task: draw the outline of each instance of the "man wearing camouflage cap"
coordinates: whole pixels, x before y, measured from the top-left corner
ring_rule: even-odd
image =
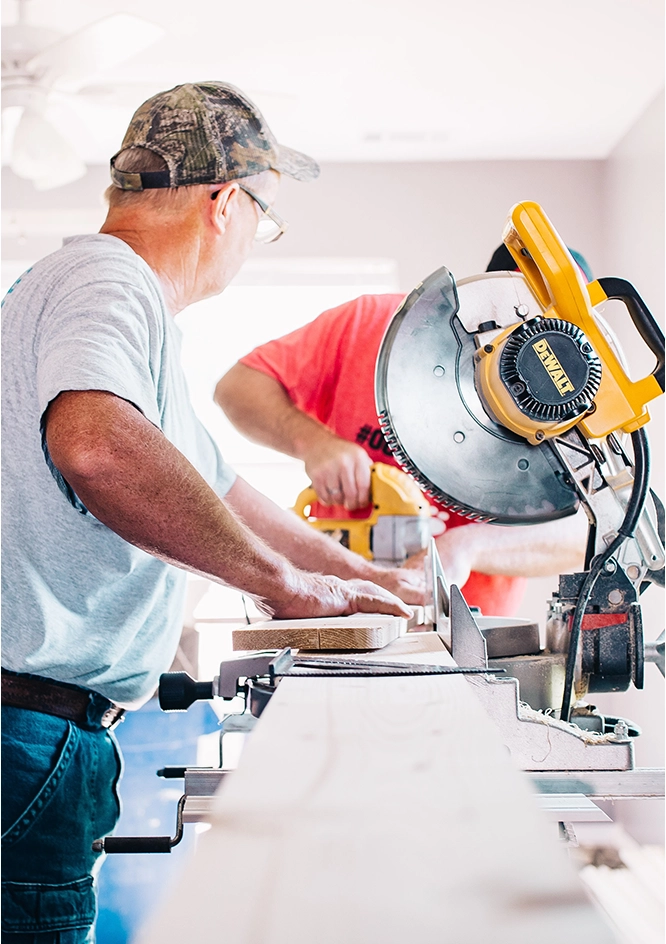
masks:
[[[308,182],[319,170],[312,159],[277,144],[259,111],[233,86],[214,82],[182,86],[154,97],[139,108],[111,165],[108,218],[99,234],[73,238],[18,279],[5,298],[3,322],[3,858],[2,941],[27,944],[71,944],[90,939],[95,912],[93,841],[112,831],[118,816],[117,783],[121,764],[111,730],[125,709],[138,707],[153,694],[160,673],[169,667],[178,643],[186,570],[244,590],[277,617],[301,617],[362,612],[409,613],[402,601],[421,602],[422,582],[413,572],[377,568],[299,522],[235,476],[192,411],[179,361],[180,335],[172,317],[188,305],[221,292],[241,267],[256,238],[271,242],[287,228],[272,207],[281,173]]]

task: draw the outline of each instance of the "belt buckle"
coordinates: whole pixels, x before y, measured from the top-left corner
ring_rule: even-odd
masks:
[[[114,728],[123,718],[125,710],[116,705],[111,705],[103,714],[100,720],[101,727],[109,730]]]

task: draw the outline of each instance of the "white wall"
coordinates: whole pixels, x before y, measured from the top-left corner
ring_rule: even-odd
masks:
[[[325,164],[318,180],[308,186],[285,178],[278,200],[278,210],[290,223],[290,231],[277,245],[261,248],[261,254],[294,255],[390,257],[397,260],[400,285],[406,292],[436,268],[444,264],[459,278],[483,271],[491,255],[501,241],[502,228],[510,207],[520,200],[531,199],[541,203],[569,244],[585,254],[595,270],[604,262],[603,228],[600,224],[603,195],[603,162],[594,161],[515,161],[473,162]]]
[[[444,263],[458,278],[482,271],[501,239],[502,225],[512,204],[527,198],[541,203],[569,245],[583,252],[595,271],[604,263],[604,245],[602,219],[604,166],[600,161],[475,161],[439,163],[352,163],[323,165],[320,179],[308,185],[284,177],[276,208],[291,223],[288,234],[276,244],[255,249],[255,257],[329,256],[397,259],[401,287],[407,290]],[[59,223],[68,235],[89,221],[88,232],[103,215],[101,195],[109,181],[106,167],[94,166],[82,180],[56,190],[37,193],[30,184],[15,177],[7,167],[2,170],[4,223],[15,210],[19,225],[3,229],[2,259],[38,258],[60,246]],[[49,220],[40,227],[38,217]]]

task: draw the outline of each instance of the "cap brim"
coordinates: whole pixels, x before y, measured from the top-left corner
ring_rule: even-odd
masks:
[[[299,151],[278,144],[278,161],[273,165],[273,169],[281,173],[303,182],[309,182],[314,180],[320,175],[320,168],[315,160]]]

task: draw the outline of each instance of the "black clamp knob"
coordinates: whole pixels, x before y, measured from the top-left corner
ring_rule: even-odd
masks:
[[[171,673],[163,673],[160,677],[158,689],[158,696],[160,708],[165,711],[186,711],[195,700],[209,700],[214,697],[213,682],[199,682],[193,679],[187,672],[173,672]]]

